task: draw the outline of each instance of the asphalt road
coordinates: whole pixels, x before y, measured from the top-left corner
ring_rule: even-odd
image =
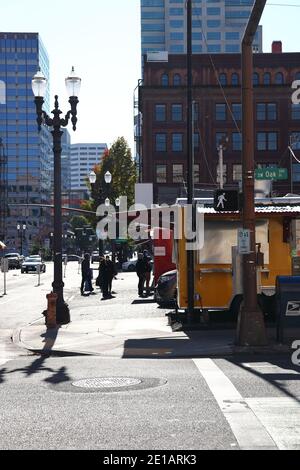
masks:
[[[52,269],[47,266],[47,272],[42,278],[42,286],[36,287],[36,276],[10,272],[8,282],[8,296],[0,298],[0,449],[56,449],[148,450],[255,449],[300,449],[300,367],[292,364],[291,357],[248,355],[219,358],[153,359],[136,359],[93,356],[57,357],[41,357],[16,348],[10,339],[13,329],[40,319],[40,312],[45,306],[45,296],[51,288]],[[136,275],[132,273],[120,274],[114,284],[115,298],[102,302],[100,296],[81,297],[79,291],[80,279],[76,264],[67,267],[65,294],[70,306],[72,320],[104,318],[135,318],[165,315],[166,311],[149,302],[140,303],[136,295]]]

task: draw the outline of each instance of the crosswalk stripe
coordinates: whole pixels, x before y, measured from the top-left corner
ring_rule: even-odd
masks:
[[[204,359],[194,359],[193,361],[206,382],[231,428],[234,435],[241,449],[253,450],[268,449],[273,450],[278,448],[265,428],[235,387],[228,378],[212,360],[203,358]]]

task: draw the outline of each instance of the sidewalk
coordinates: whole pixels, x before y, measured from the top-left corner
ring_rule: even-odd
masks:
[[[71,314],[71,323],[54,329],[46,329],[44,317],[34,324],[22,327],[14,331],[13,338],[15,344],[20,347],[35,352],[45,354],[58,354],[62,355],[75,354],[99,355],[104,357],[127,358],[178,358],[223,356],[235,354],[248,353],[266,354],[273,353],[286,353],[291,354],[291,340],[286,340],[284,345],[275,344],[275,328],[267,329],[270,340],[268,347],[254,348],[242,348],[235,346],[235,328],[193,330],[189,331],[174,331],[169,324],[167,314],[170,310],[159,308],[152,298],[138,300],[136,290],[136,275],[132,273],[122,273],[114,283],[115,297],[103,303],[97,289],[95,296],[81,297],[78,288],[69,291],[69,299]],[[294,336],[300,339],[300,330]]]
[[[98,355],[106,357],[127,358],[174,358],[210,356],[222,356],[245,353],[287,353],[291,351],[289,345],[278,345],[272,339],[267,347],[245,348],[234,346],[235,336],[235,330],[207,330],[185,332],[181,331],[175,332],[167,325],[167,317],[158,318],[111,320],[85,321],[78,321],[53,329],[48,329],[43,324],[24,327],[14,332],[14,343],[20,347],[35,352],[46,354],[77,354]]]

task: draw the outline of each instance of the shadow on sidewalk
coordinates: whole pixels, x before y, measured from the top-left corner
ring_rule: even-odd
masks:
[[[39,354],[39,356],[35,359],[27,366],[20,368],[10,370],[6,368],[0,370],[0,384],[4,384],[6,376],[16,373],[21,373],[27,378],[33,375],[38,373],[49,372],[50,375],[46,378],[42,380],[47,383],[56,384],[66,382],[71,380],[67,372],[66,367],[62,367],[56,370],[50,367],[46,367],[45,363],[49,358],[51,354],[51,350],[53,347],[57,338],[58,332],[60,327],[48,329],[40,336],[44,338],[43,342],[45,343],[43,349]]]

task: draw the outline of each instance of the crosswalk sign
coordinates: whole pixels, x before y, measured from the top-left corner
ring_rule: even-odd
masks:
[[[239,192],[236,190],[216,190],[214,196],[214,207],[215,211],[220,212],[240,211],[239,210]]]

